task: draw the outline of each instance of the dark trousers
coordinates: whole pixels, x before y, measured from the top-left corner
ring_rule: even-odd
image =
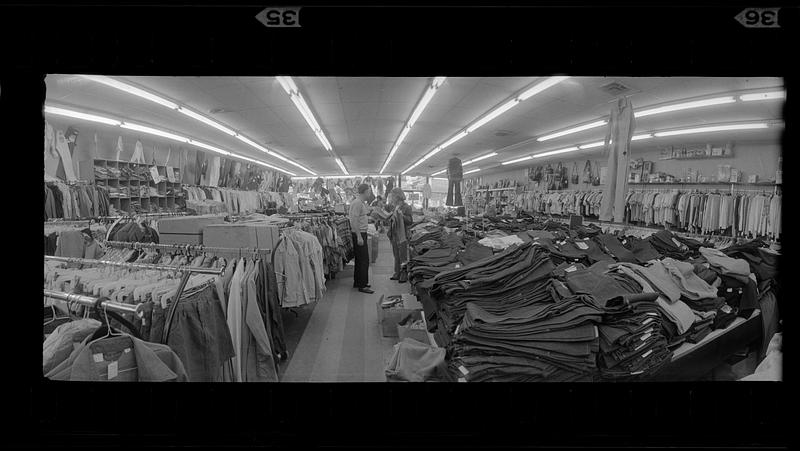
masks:
[[[370,259],[368,245],[368,237],[366,232],[361,232],[363,244],[359,247],[356,233],[352,231],[352,238],[354,250],[355,265],[354,274],[354,287],[359,288],[365,288],[369,283],[369,265]]]
[[[462,206],[463,204],[460,189],[460,185],[461,181],[448,180],[448,189],[446,201],[446,206]],[[453,198],[455,194],[455,199]]]
[[[407,241],[401,244],[396,242],[394,239],[390,240],[391,244],[394,258],[394,272],[393,277],[397,278],[400,274],[402,264],[408,261],[408,243]]]

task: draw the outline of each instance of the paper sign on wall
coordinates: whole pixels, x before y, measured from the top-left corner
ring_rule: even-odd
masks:
[[[158,183],[159,181],[159,176],[157,168],[158,167],[152,166],[148,169],[150,169],[150,173],[152,178],[154,182]]]
[[[173,168],[170,166],[166,166],[166,174],[169,182],[172,183],[176,183],[175,174],[174,176]]]

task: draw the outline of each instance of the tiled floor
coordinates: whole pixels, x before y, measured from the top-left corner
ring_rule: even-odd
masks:
[[[382,235],[379,247],[378,261],[370,266],[370,282],[375,294],[365,294],[353,289],[353,263],[327,283],[327,290],[324,300],[312,306],[306,306],[300,310],[297,319],[292,312],[284,315],[285,326],[290,358],[281,368],[282,382],[385,382],[384,371],[385,364],[391,355],[396,338],[382,338],[378,322],[376,305],[381,295],[408,293],[409,283],[402,284],[389,280],[393,270],[393,260],[389,241]]]

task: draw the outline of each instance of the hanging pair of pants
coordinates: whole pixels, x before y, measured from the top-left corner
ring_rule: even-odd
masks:
[[[462,206],[463,204],[460,189],[460,185],[461,181],[449,180],[448,183],[448,189],[446,201],[446,206]]]
[[[408,261],[408,242],[399,243],[394,240],[391,240],[392,249],[394,258],[394,272],[393,277],[398,278],[400,274],[402,264]]]
[[[366,232],[361,232],[362,245],[358,244],[357,234],[352,231],[352,238],[354,250],[355,267],[354,272],[354,288],[365,288],[369,283],[369,272],[368,274],[370,258],[368,246],[368,237]]]

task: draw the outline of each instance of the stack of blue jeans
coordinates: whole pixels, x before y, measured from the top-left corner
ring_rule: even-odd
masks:
[[[648,379],[671,360],[672,353],[667,347],[667,340],[663,333],[663,320],[655,301],[659,295],[655,293],[640,293],[619,296],[608,301],[605,307],[602,322],[599,327],[600,339],[600,354],[598,362],[601,378],[606,380]]]
[[[552,291],[549,298],[525,307],[510,306],[500,303],[494,305],[492,311],[473,302],[467,304],[466,314],[458,327],[449,351],[451,356],[449,363],[450,372],[469,381],[529,382],[542,381],[592,381],[596,372],[596,358],[599,347],[597,328],[602,312],[590,296],[582,295],[562,297]]]

